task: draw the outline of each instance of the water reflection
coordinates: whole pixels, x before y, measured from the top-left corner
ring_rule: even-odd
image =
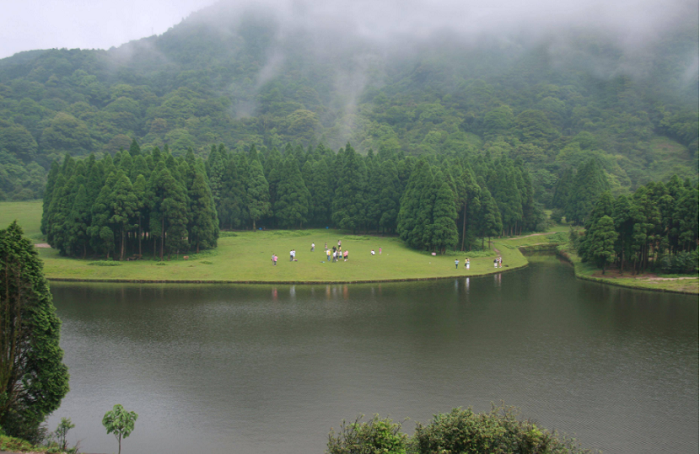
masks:
[[[575,435],[587,447],[625,453],[648,451],[697,452],[698,438],[698,298],[633,291],[575,280],[569,268],[546,262],[515,272],[481,278],[419,282],[358,285],[288,286],[180,286],[52,285],[58,312],[64,323],[61,341],[71,373],[71,391],[48,423],[53,428],[62,417],[71,417],[85,452],[112,452],[113,442],[100,425],[102,415],[117,401],[140,414],[139,425],[128,441],[134,452],[289,453],[323,452],[329,427],[363,412],[426,421],[435,413],[466,405],[482,411],[501,400],[522,407],[526,416]]]

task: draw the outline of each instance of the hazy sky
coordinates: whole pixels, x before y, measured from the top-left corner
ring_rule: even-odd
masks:
[[[215,0],[1,0],[0,5],[0,59],[25,50],[56,48],[100,48],[105,49],[154,34],[161,34],[194,11],[213,3]]]
[[[428,35],[437,29],[446,27],[458,32],[503,32],[524,27],[534,31],[566,27],[573,24],[590,25],[618,33],[620,41],[628,44],[654,39],[655,32],[670,25],[680,15],[697,14],[697,0],[414,0],[226,0],[238,6],[248,3],[267,4],[292,23],[310,27],[332,24],[342,30],[380,38],[390,34]],[[107,48],[155,34],[161,34],[191,13],[216,2],[209,0],[2,0],[0,19],[0,59],[25,50],[56,48]]]

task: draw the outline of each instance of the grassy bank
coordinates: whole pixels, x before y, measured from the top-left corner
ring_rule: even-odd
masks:
[[[278,283],[353,282],[426,279],[462,276],[473,276],[494,273],[493,260],[497,255],[495,251],[443,256],[434,256],[408,248],[398,238],[356,235],[334,230],[313,229],[297,231],[267,231],[223,232],[217,249],[195,255],[190,253],[188,261],[182,258],[161,262],[149,260],[122,262],[84,260],[61,257],[55,249],[39,248],[39,254],[43,261],[46,277],[57,280],[169,282],[274,282]],[[19,221],[27,236],[37,243],[41,242],[40,225],[41,201],[26,202],[0,202],[0,224],[3,228],[15,219]],[[504,271],[520,268],[527,265],[527,261],[516,247],[509,247],[501,240],[491,244],[503,256]],[[324,253],[324,242],[330,247],[337,244],[339,238],[344,249],[349,251],[348,262],[329,263]],[[296,249],[298,262],[289,262],[290,249]],[[472,255],[470,271],[464,270],[464,258]],[[277,266],[272,265],[270,258],[273,252],[280,257]],[[312,241],[316,244],[315,252],[309,251]],[[455,258],[461,260],[457,270],[454,264]],[[377,252],[373,257],[369,251],[373,249]]]
[[[188,260],[181,259],[161,262],[146,260],[131,262],[112,262],[83,260],[60,257],[54,249],[40,249],[39,253],[45,264],[45,274],[50,279],[138,281],[314,283],[319,282],[356,282],[424,279],[482,275],[494,272],[493,261],[497,252],[481,252],[471,259],[471,266],[468,272],[464,269],[464,255],[435,256],[409,249],[398,238],[357,235],[352,235],[334,230],[319,229],[295,231],[256,231],[224,233],[217,249],[190,256]],[[527,266],[527,261],[517,249],[501,248],[497,242],[491,245],[501,251],[504,267],[501,271]],[[324,242],[331,247],[340,239],[344,250],[349,252],[348,261],[329,262],[324,252]],[[295,249],[297,261],[291,263],[289,256],[290,249]],[[273,253],[279,256],[278,264],[273,266],[270,258]],[[309,251],[312,241],[316,244],[315,252]],[[454,259],[460,259],[459,267],[455,270]],[[377,252],[371,256],[372,248]]]
[[[60,257],[57,251],[49,248],[39,248],[39,254],[44,262],[46,277],[55,280],[146,282],[245,282],[294,283],[396,281],[485,275],[524,267],[529,262],[520,249],[532,251],[549,250],[559,243],[558,252],[573,264],[577,277],[619,286],[642,289],[698,294],[698,278],[680,279],[675,276],[618,276],[611,273],[601,276],[599,270],[582,262],[567,246],[568,226],[557,226],[550,232],[492,240],[492,251],[434,256],[408,248],[397,237],[382,237],[367,235],[352,235],[347,232],[323,229],[292,231],[267,231],[223,232],[217,249],[190,256],[187,261],[182,258],[161,262],[149,260],[123,262],[84,260]],[[41,242],[40,224],[42,201],[24,202],[0,202],[0,226],[5,227],[16,218],[28,236],[37,243]],[[349,251],[348,262],[329,263],[323,251],[325,242],[331,247],[337,244],[338,239],[342,240],[343,249]],[[503,257],[504,269],[494,270],[493,260],[499,252]],[[289,262],[290,249],[296,249],[298,262]],[[277,266],[272,265],[270,258],[273,252],[280,257]],[[464,259],[470,255],[471,266],[468,272],[464,269]],[[309,251],[312,241],[316,244],[315,252]],[[454,259],[460,259],[459,267],[455,270]],[[369,252],[373,249],[377,252],[373,257]]]
[[[687,276],[646,274],[639,276],[634,276],[630,273],[621,275],[615,270],[608,271],[605,275],[602,275],[601,270],[587,263],[582,263],[580,258],[570,247],[568,243],[557,246],[557,251],[560,256],[565,258],[574,266],[575,274],[579,278],[627,288],[641,289],[676,293],[695,294],[699,294],[699,281],[698,276]]]

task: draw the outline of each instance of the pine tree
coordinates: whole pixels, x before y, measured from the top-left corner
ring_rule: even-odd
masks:
[[[26,439],[36,439],[39,434],[39,427],[47,416],[59,408],[62,399],[69,391],[69,377],[67,368],[63,363],[63,352],[59,344],[61,322],[55,312],[47,282],[43,274],[42,263],[32,242],[23,237],[22,229],[15,222],[4,230],[0,230],[0,325],[2,329],[0,339],[0,403],[0,426],[5,434]]]
[[[482,238],[482,248],[483,246],[483,238],[488,236],[488,248],[491,249],[491,238],[500,234],[503,228],[501,217],[496,202],[491,195],[487,188],[481,188],[481,193],[479,198],[481,203],[481,212],[479,218],[479,224],[481,227],[478,232]]]
[[[267,181],[264,176],[263,169],[257,158],[251,160],[249,167],[249,172],[247,196],[247,205],[249,214],[252,221],[252,226],[255,231],[257,221],[270,213],[271,208],[269,200],[269,187]],[[251,151],[255,151],[254,146]]]
[[[598,267],[602,268],[603,274],[605,274],[605,267],[613,261],[615,255],[614,246],[618,235],[614,227],[614,220],[609,216],[603,216],[585,235],[591,237],[590,242],[589,257],[595,262]]]
[[[568,221],[581,225],[590,212],[601,193],[609,189],[609,185],[604,172],[596,160],[592,158],[581,166],[577,172],[570,190],[570,193],[565,210],[565,214]]]
[[[48,231],[50,207],[53,193],[60,170],[58,162],[54,160],[52,161],[49,173],[47,177],[47,183],[44,192],[41,225],[40,231],[41,229],[42,234],[47,235]]]
[[[116,176],[116,180],[111,197],[111,216],[108,221],[118,229],[120,238],[120,260],[124,260],[126,252],[126,243],[127,233],[131,228],[130,222],[135,216],[138,210],[138,202],[131,183],[128,177],[120,170]]]
[[[355,232],[366,224],[366,207],[367,197],[366,193],[367,171],[362,159],[348,143],[343,153],[337,187],[335,191],[332,207],[333,209],[332,220],[337,227],[351,230]]]
[[[298,167],[298,161],[293,153],[288,153],[285,158],[278,190],[278,198],[275,204],[274,213],[278,226],[286,228],[302,227],[303,223],[307,221],[309,193],[305,185],[300,171]]]
[[[381,215],[379,222],[379,226],[385,231],[392,232],[396,231],[396,225],[400,203],[400,183],[397,170],[394,162],[390,160],[386,160],[379,165],[380,184],[379,201],[379,208]]]
[[[432,241],[433,247],[438,249],[443,255],[447,248],[454,248],[458,240],[458,233],[455,221],[457,214],[454,202],[454,195],[447,182],[443,182],[436,196],[433,209],[433,216]]]
[[[69,218],[70,218],[69,243],[68,250],[69,255],[79,254],[84,258],[86,257],[90,238],[88,232],[91,220],[91,211],[92,201],[88,198],[88,194],[85,185],[80,185],[79,189],[75,198]]]
[[[197,172],[192,185],[188,192],[190,207],[189,211],[190,215],[188,227],[188,236],[191,245],[195,247],[197,254],[201,248],[215,248],[219,234],[218,221],[211,193],[206,183],[204,174]]]

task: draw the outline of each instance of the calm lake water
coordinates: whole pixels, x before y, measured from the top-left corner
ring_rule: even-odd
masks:
[[[329,428],[360,414],[410,418],[403,427],[412,434],[414,421],[428,422],[432,414],[460,406],[482,411],[501,401],[521,408],[525,417],[578,438],[583,446],[616,453],[698,453],[698,297],[628,290],[577,280],[570,268],[551,258],[538,260],[526,269],[482,278],[374,285],[256,286],[51,285],[63,326],[61,342],[71,374],[71,390],[49,422],[52,430],[65,415],[76,424],[71,441],[81,440],[82,452],[117,452],[117,441],[100,425],[103,414],[118,402],[139,414],[134,433],[123,442],[124,453],[323,453]]]

